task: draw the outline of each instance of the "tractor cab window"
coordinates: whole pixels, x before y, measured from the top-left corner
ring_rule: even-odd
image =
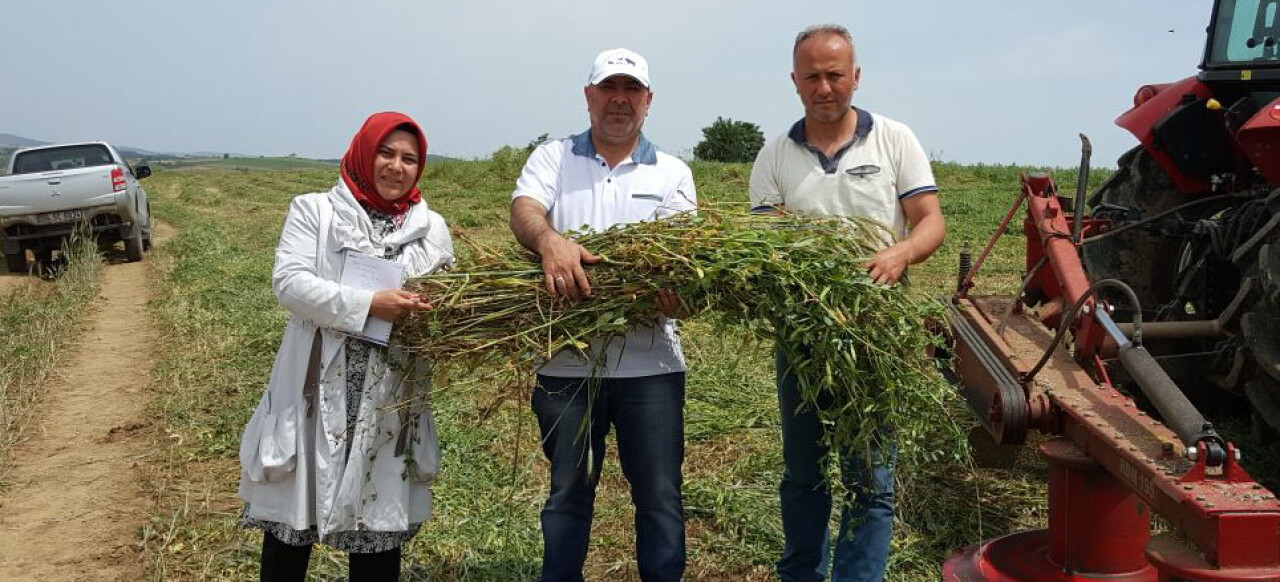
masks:
[[[1211,41],[1205,64],[1210,67],[1219,66],[1245,65],[1251,67],[1269,64],[1280,66],[1280,0],[1220,0],[1210,37]]]

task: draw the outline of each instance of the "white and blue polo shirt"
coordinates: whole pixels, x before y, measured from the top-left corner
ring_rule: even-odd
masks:
[[[858,117],[854,138],[829,158],[809,143],[805,135],[804,120],[797,121],[787,134],[773,138],[758,154],[750,177],[749,194],[753,210],[782,205],[789,211],[804,215],[829,216],[860,216],[873,218],[890,227],[898,238],[906,237],[908,224],[900,202],[918,194],[936,193],[938,189],[925,151],[911,130],[905,124],[854,107]]]
[[[529,197],[539,202],[547,211],[550,225],[558,231],[602,231],[612,226],[665,218],[681,212],[696,210],[696,193],[691,172],[683,161],[659,150],[642,135],[633,153],[612,169],[596,151],[588,131],[564,139],[550,141],[539,146],[530,154],[511,198]],[[656,326],[638,326],[603,347],[607,352],[604,368],[593,372],[598,376],[619,378],[638,377],[685,371],[686,366],[674,322],[660,315]],[[539,374],[556,377],[586,377],[592,374],[591,361],[569,350],[562,350],[537,370]],[[599,354],[601,346],[594,344],[586,351],[592,359]]]

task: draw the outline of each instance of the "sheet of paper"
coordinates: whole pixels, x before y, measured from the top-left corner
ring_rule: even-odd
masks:
[[[347,250],[340,283],[345,286],[374,291],[401,288],[405,279],[404,266],[388,260]],[[359,338],[386,346],[392,330],[392,323],[373,316],[369,316]]]

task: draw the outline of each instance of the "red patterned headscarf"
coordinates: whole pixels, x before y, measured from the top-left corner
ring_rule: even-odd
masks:
[[[425,167],[427,148],[427,143],[424,132],[409,116],[396,112],[379,112],[369,117],[354,137],[340,164],[342,178],[356,199],[363,204],[386,214],[399,215],[421,200],[421,194],[416,185]],[[374,161],[384,140],[396,129],[408,131],[416,136],[419,150],[419,164],[417,174],[413,180],[414,186],[397,200],[386,200],[376,191],[374,177]]]

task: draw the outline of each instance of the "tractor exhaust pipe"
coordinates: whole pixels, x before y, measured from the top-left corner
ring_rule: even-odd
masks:
[[[1081,234],[1087,184],[1090,171],[1090,162],[1092,150],[1090,140],[1083,133],[1079,134],[1082,144],[1082,153],[1080,165],[1074,206],[1072,232],[1072,239],[1078,246],[1081,241]]]

